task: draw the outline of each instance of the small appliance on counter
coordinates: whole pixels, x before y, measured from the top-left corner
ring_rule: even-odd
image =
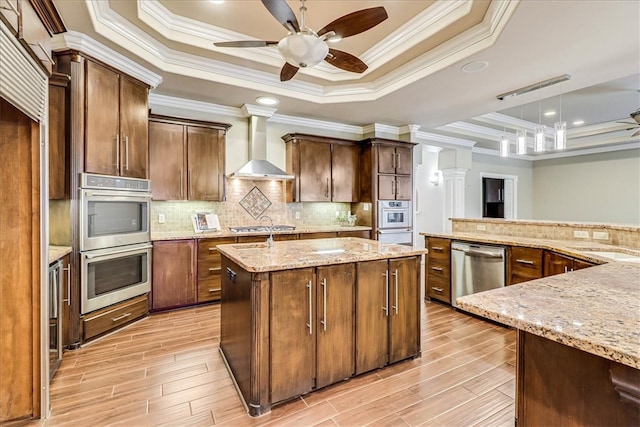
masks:
[[[219,231],[221,228],[218,216],[215,214],[208,212],[198,212],[192,216],[192,222],[194,229],[194,233],[199,233]]]

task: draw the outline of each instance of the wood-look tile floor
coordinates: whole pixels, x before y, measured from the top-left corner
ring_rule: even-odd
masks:
[[[432,426],[514,426],[515,368],[515,335],[514,331],[472,317],[435,302],[425,302],[422,311],[422,357],[382,369],[318,391],[273,408],[271,413],[254,419],[247,415],[219,353],[219,305],[210,305],[157,314],[77,350],[65,353],[61,366],[51,384],[51,415],[48,419],[22,424],[44,426],[295,426]]]

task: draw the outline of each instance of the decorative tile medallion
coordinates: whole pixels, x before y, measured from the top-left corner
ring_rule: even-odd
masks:
[[[256,219],[266,211],[272,203],[255,185],[252,190],[239,202],[242,207],[255,219]]]

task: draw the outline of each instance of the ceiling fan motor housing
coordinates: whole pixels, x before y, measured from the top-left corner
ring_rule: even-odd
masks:
[[[278,49],[285,61],[294,66],[302,68],[316,65],[325,59],[329,51],[328,45],[316,35],[312,33],[301,33],[293,33],[282,39],[278,44]]]

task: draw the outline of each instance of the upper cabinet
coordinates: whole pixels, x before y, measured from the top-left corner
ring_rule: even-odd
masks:
[[[64,74],[54,73],[49,80],[49,124],[48,128],[49,136],[49,199],[66,199],[70,197],[69,190],[69,180],[70,176],[69,169],[70,156],[68,115],[68,98],[69,76]]]
[[[286,144],[287,171],[295,176],[294,182],[287,182],[287,202],[316,202],[320,201],[335,202],[357,202],[359,198],[359,145],[354,141],[301,134],[288,134],[282,137]]]
[[[379,200],[412,200],[413,179],[412,175],[413,167],[413,147],[415,143],[390,140],[378,138],[372,138],[362,141],[362,168],[360,184],[361,192],[361,201],[372,202]]]
[[[148,87],[128,77],[88,59],[85,68],[86,101],[85,152],[85,172],[140,178],[147,178],[148,152]]]
[[[149,121],[149,146],[150,178],[152,182],[152,194],[154,200],[184,200],[223,201],[225,194],[224,180],[226,131],[231,125],[219,123],[192,121],[162,116],[152,115]]]

